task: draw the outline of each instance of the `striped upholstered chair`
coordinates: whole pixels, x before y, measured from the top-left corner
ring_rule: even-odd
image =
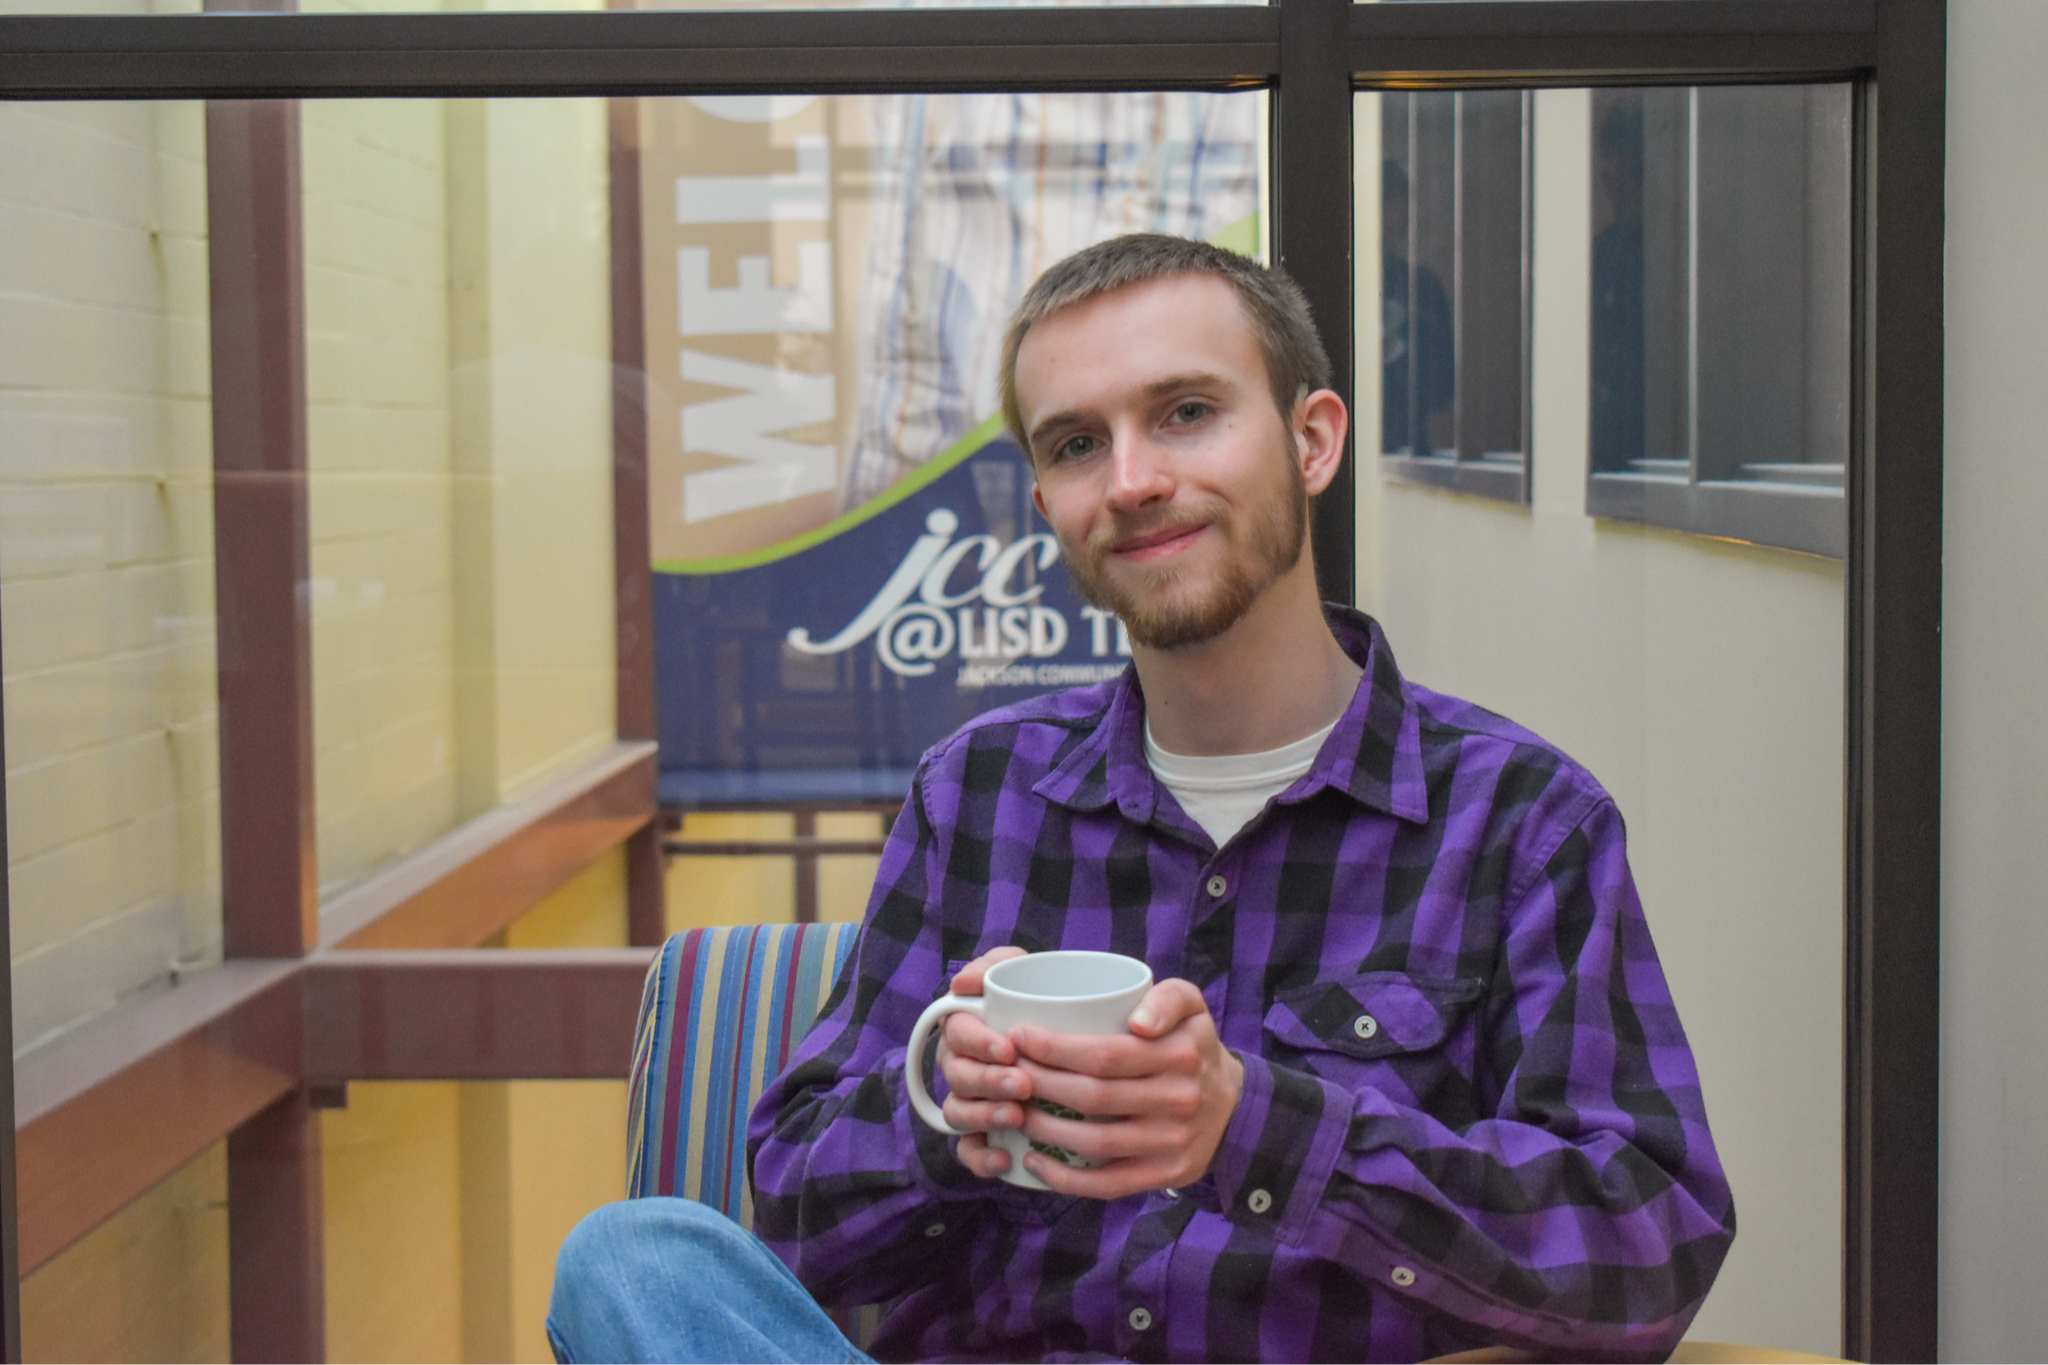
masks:
[[[857,938],[857,924],[779,925],[694,929],[670,937],[648,974],[638,1021],[629,1087],[629,1197],[676,1194],[710,1204],[748,1227],[752,1224],[751,1196],[746,1179],[744,1138],[749,1111],[767,1081],[777,1074],[817,1016]]]

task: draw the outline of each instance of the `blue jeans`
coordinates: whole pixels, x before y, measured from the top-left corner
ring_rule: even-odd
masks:
[[[602,1206],[574,1228],[559,1252],[546,1331],[558,1362],[781,1362],[821,1365],[872,1361],[845,1337],[785,1265],[748,1231],[711,1208],[687,1199],[648,1197]]]

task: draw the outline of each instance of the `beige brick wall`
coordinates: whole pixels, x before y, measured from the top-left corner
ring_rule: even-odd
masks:
[[[456,823],[453,562],[448,374],[447,176],[442,108],[438,101],[309,101],[302,109],[309,423],[309,507],[319,874],[323,889],[343,884],[449,830]]]
[[[4,680],[16,1045],[23,1048],[186,964],[219,954],[217,796],[203,122],[197,103],[0,106],[0,348],[0,651]]]
[[[344,884],[540,782],[610,742],[615,730],[612,640],[609,271],[605,118],[601,101],[343,101],[305,106],[305,143],[316,744],[322,887]]]

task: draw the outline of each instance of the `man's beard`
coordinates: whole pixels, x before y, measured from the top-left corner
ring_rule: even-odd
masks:
[[[1188,584],[1189,573],[1177,567],[1138,571],[1147,582],[1137,591],[1096,570],[1110,547],[1133,536],[1213,523],[1222,531],[1229,524],[1198,516],[1124,518],[1113,513],[1085,559],[1061,547],[1063,560],[1077,592],[1089,603],[1120,618],[1133,643],[1157,650],[1172,650],[1211,641],[1237,623],[1265,591],[1299,563],[1306,538],[1309,499],[1299,468],[1282,454],[1281,462],[1288,474],[1286,485],[1252,511],[1240,526],[1242,538],[1232,537],[1215,580],[1206,584]]]

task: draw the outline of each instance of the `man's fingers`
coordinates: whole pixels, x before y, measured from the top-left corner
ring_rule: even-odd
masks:
[[[940,1070],[949,1092],[968,1098],[991,1100],[1026,1100],[1034,1093],[1032,1079],[1016,1067],[991,1065],[955,1055],[941,1056]]]
[[[1142,1038],[1160,1038],[1187,1019],[1207,1012],[1207,1004],[1199,989],[1185,979],[1171,978],[1153,986],[1129,1017],[1128,1026],[1132,1033]]]
[[[988,1027],[978,1015],[962,1011],[946,1016],[941,1028],[940,1062],[943,1067],[949,1055],[988,1064],[1006,1067],[1013,1065],[1017,1059],[1016,1047],[1008,1036]]]
[[[957,1159],[972,1173],[987,1179],[997,1178],[1009,1169],[1011,1159],[1008,1152],[989,1143],[984,1135],[978,1132],[961,1138],[956,1148]]]
[[[969,1099],[956,1094],[948,1096],[942,1107],[942,1113],[953,1130],[976,1135],[992,1131],[1017,1129],[1025,1123],[1025,1108],[1016,1101],[993,1101]]]
[[[1030,1026],[1021,1026],[1010,1033],[1017,1050],[1017,1065],[1035,1076],[1044,1071],[1071,1072],[1108,1080],[1127,1080],[1159,1075],[1189,1075],[1199,1069],[1203,1046],[1214,1038],[1213,1026],[1205,1016],[1197,1023],[1189,1023],[1161,1038],[1150,1040],[1129,1036],[1096,1036],[1063,1034]]]
[[[1012,945],[1005,945],[993,949],[969,962],[954,975],[949,986],[950,993],[959,996],[977,996],[982,994],[984,976],[987,968],[1007,958],[1025,955],[1025,949]]]
[[[1039,1152],[1028,1151],[1023,1165],[1056,1193],[1079,1197],[1108,1200],[1169,1186],[1174,1178],[1160,1162],[1135,1159],[1118,1160],[1098,1167],[1084,1168],[1070,1167]]]
[[[1082,1114],[1106,1119],[1155,1114],[1176,1122],[1190,1120],[1199,1108],[1202,1093],[1191,1074],[1173,1073],[1125,1078],[1108,1077],[1041,1067],[1026,1059],[1015,1069],[1027,1081],[1029,1098]]]

